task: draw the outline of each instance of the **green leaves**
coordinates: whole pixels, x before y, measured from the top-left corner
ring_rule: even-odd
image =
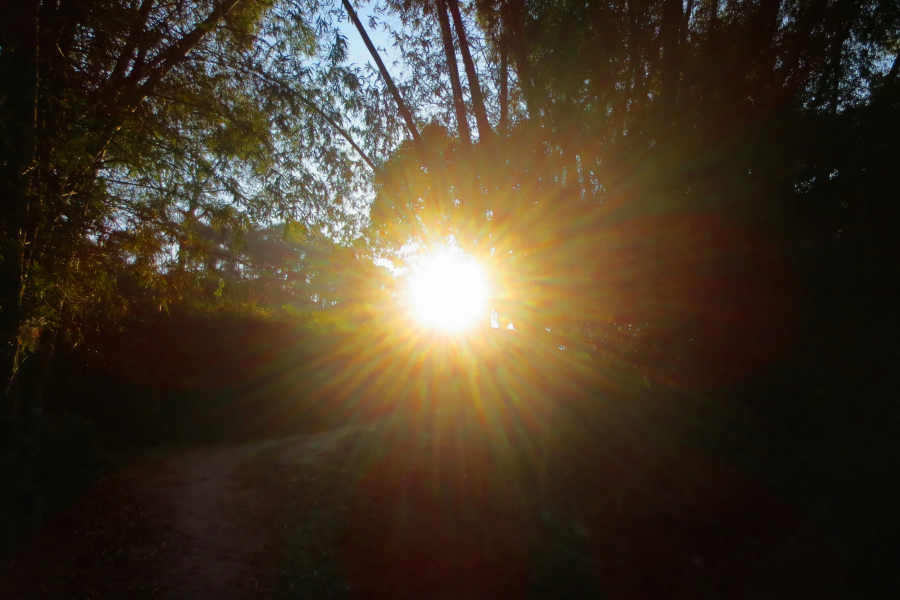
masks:
[[[384,285],[382,274],[357,253],[341,254],[333,242],[352,244],[365,228],[375,166],[396,144],[397,126],[379,98],[380,86],[359,67],[344,64],[347,45],[327,4],[286,0],[166,0],[35,2],[41,9],[37,62],[37,106],[28,105],[27,95],[7,93],[16,77],[9,53],[22,51],[6,34],[36,29],[24,21],[3,29],[0,44],[0,163],[28,176],[3,178],[12,201],[0,215],[0,276],[2,378],[13,377],[22,353],[32,351],[27,333],[36,327],[59,331],[75,341],[87,330],[106,326],[127,316],[196,313],[252,315],[315,322],[351,323],[383,297],[380,287],[370,289],[363,279]],[[20,130],[25,115],[24,135],[10,143],[9,132]],[[288,235],[279,240],[285,222]],[[32,159],[29,140],[36,141]]]

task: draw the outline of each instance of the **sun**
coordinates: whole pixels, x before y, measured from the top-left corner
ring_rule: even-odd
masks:
[[[422,323],[435,328],[451,331],[463,329],[473,324],[485,315],[486,294],[486,283],[482,272],[473,259],[446,252],[439,252],[420,264],[411,278],[412,307],[415,315]]]

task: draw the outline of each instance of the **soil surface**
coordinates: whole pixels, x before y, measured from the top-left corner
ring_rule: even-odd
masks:
[[[281,477],[289,467],[312,469],[335,443],[351,429],[263,442],[182,449],[154,449],[115,457],[116,464],[100,483],[23,544],[4,564],[0,590],[3,598],[156,598],[161,599],[274,597],[278,585],[277,568],[284,544],[286,488]]]
[[[255,443],[149,450],[115,458],[117,465],[90,491],[32,536],[0,565],[0,598],[82,599],[301,598],[305,600],[462,600],[600,598],[618,599],[846,597],[843,576],[831,546],[788,505],[746,472],[692,449],[669,447],[663,454],[644,447],[637,436],[620,434],[577,446],[565,437],[536,446],[513,439],[516,429],[511,423],[486,425],[479,413],[461,413],[448,417],[425,416]]]

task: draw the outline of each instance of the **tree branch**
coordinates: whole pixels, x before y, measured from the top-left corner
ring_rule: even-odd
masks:
[[[333,120],[323,111],[311,101],[304,97],[298,94],[297,99],[320,116],[330,125],[341,134],[344,138],[370,167],[373,171],[377,170],[375,164],[368,156],[356,143],[347,131],[346,131]]]
[[[457,32],[457,36],[469,85],[480,139],[485,140],[489,138],[492,132],[488,119],[478,78],[470,51],[459,7],[458,0],[446,0]]]
[[[440,25],[444,49],[450,76],[454,105],[456,111],[460,138],[467,144],[471,144],[471,133],[467,119],[467,114],[463,98],[461,85],[453,42],[452,34],[446,9],[446,0],[436,0],[435,7]]]
[[[127,65],[131,61],[138,46],[139,40],[143,35],[145,27],[155,0],[143,0],[139,10],[137,19],[129,35],[125,45],[112,73],[111,80],[118,81],[123,78]]]
[[[384,80],[397,105],[418,150],[424,159],[425,154],[422,140],[411,113],[400,95],[399,91],[371,40],[353,8],[348,0],[342,0],[343,5],[363,40],[370,54],[375,61]]]
[[[178,64],[183,60],[186,56],[218,23],[223,18],[238,4],[241,0],[222,0],[213,10],[207,18],[181,39],[160,54],[154,62],[158,65],[152,71],[146,82],[137,88],[137,96],[135,100],[135,105],[151,95],[161,80]]]
[[[241,0],[222,0],[212,11],[206,19],[197,25],[189,33],[160,53],[152,63],[153,67],[147,79],[143,84],[138,84],[142,74],[142,64],[136,64],[134,69],[125,80],[127,88],[110,107],[113,117],[103,134],[99,148],[94,154],[92,163],[96,164],[101,160],[109,144],[125,120],[125,115],[132,113],[148,96],[152,95],[163,78],[186,57],[189,53]]]

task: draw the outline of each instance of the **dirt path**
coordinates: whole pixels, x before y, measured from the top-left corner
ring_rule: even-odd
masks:
[[[147,452],[129,459],[130,464],[111,473],[101,483],[31,539],[3,567],[0,593],[5,598],[143,598],[166,599],[271,597],[275,593],[285,518],[285,487],[282,477],[286,467],[312,467],[348,432],[343,430],[266,442]]]
[[[670,598],[842,598],[842,577],[826,544],[787,506],[744,472],[688,448],[670,448],[665,458],[650,459],[635,436],[610,437],[589,447],[564,443],[552,454],[555,466],[547,486],[533,475],[537,458],[478,422],[478,414],[461,413],[452,418],[423,417],[259,443],[146,452],[130,460],[62,514],[0,567],[1,598],[162,600],[301,598],[305,600],[494,600],[593,598],[625,600],[664,600]]]
[[[252,444],[241,446],[198,450],[180,455],[170,460],[141,482],[147,502],[156,509],[159,525],[169,531],[168,546],[159,582],[161,589],[168,591],[171,598],[197,598],[207,593],[209,597],[228,598],[240,597],[247,590],[268,585],[269,561],[278,550],[273,534],[273,518],[278,512],[278,498],[270,493],[274,490],[264,481],[258,481],[248,472],[249,468],[269,446]]]

